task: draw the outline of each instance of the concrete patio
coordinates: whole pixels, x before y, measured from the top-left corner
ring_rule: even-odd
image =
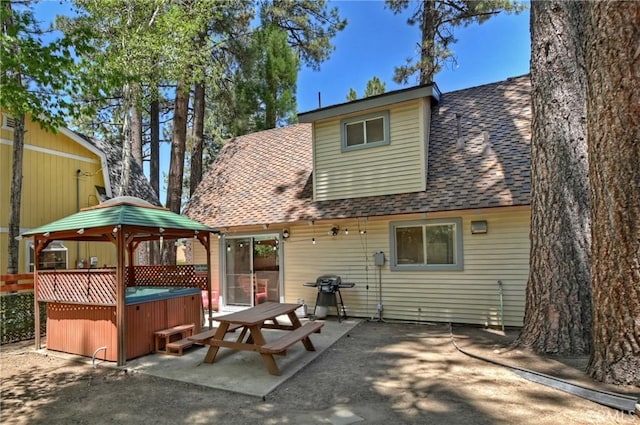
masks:
[[[311,339],[317,351],[306,351],[302,343],[298,343],[289,348],[285,356],[276,356],[276,361],[281,371],[281,376],[270,375],[259,353],[221,348],[215,362],[211,364],[203,363],[208,346],[194,346],[186,350],[183,356],[175,356],[163,354],[151,354],[127,362],[126,368],[131,371],[193,384],[255,396],[264,397],[311,362],[343,336],[361,322],[358,318],[339,321],[334,317],[329,317],[325,322],[321,332],[312,334]],[[265,330],[265,336],[268,341],[270,335],[275,336],[283,331]],[[235,339],[239,333],[228,333],[226,339]]]

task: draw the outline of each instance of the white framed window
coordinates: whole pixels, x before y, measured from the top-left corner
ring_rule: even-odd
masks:
[[[462,218],[452,218],[450,219],[443,219],[423,220],[407,222],[394,222],[390,223],[391,231],[391,270],[463,270],[463,251]]]
[[[49,270],[54,269],[61,270],[68,269],[68,249],[61,241],[53,241],[40,253],[38,270]],[[29,272],[33,272],[34,270],[35,255],[33,242],[31,240],[27,245],[28,252],[27,257],[27,268]]]
[[[385,145],[390,143],[389,128],[389,111],[382,111],[376,113],[345,119],[341,121],[341,128],[342,150],[347,151],[370,147]]]

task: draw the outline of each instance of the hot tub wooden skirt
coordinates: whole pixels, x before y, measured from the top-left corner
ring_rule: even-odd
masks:
[[[115,306],[87,305],[47,302],[47,349],[91,357],[97,348],[107,346],[106,352],[100,352],[97,357],[112,361],[117,361],[117,341],[116,310]],[[195,323],[195,333],[201,332],[202,324],[202,303],[201,294],[197,293],[171,298],[131,304],[126,305],[126,360],[152,353],[154,349],[154,332],[186,323]]]

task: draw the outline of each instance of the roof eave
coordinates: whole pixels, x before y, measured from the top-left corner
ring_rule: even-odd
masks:
[[[349,114],[363,112],[372,109],[421,98],[430,97],[436,104],[439,100],[441,95],[440,91],[435,83],[432,83],[372,96],[349,102],[330,106],[298,114],[298,121],[301,123],[311,123],[317,121],[336,117]]]

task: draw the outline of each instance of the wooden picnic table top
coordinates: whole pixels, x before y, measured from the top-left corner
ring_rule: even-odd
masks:
[[[260,324],[267,320],[274,319],[279,316],[288,314],[294,311],[300,307],[300,304],[290,303],[286,303],[266,302],[249,309],[236,312],[213,318],[220,323],[224,322],[232,324],[237,324],[245,326],[252,326]]]

